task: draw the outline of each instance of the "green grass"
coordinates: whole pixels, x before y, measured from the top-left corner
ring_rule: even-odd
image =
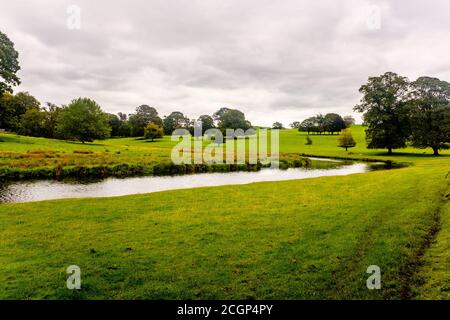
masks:
[[[202,299],[256,298],[261,299],[356,299],[449,298],[449,241],[450,237],[449,180],[444,177],[450,169],[449,152],[439,157],[432,157],[430,150],[407,149],[388,157],[383,150],[365,150],[363,127],[354,127],[352,131],[358,145],[348,153],[336,147],[337,136],[312,136],[313,145],[305,146],[305,135],[292,130],[281,131],[281,150],[283,154],[302,153],[326,156],[381,159],[412,163],[410,167],[388,171],[377,171],[361,174],[290,181],[257,183],[246,185],[181,190],[103,199],[76,199],[0,205],[0,299],[37,299],[105,298],[132,299]],[[82,273],[82,289],[78,291],[67,290],[65,268],[73,264],[79,265]],[[366,289],[366,268],[374,263],[382,269],[382,290]],[[92,150],[115,144],[118,149],[126,139],[112,139],[102,142],[102,146],[74,144],[73,151],[82,147]],[[32,147],[17,146],[13,141],[5,141],[10,147],[0,144],[3,151],[28,152]],[[133,141],[133,150],[169,145],[168,141],[157,142],[148,147],[141,141]],[[58,142],[48,144],[48,149],[68,150],[70,143]],[[32,138],[16,138],[33,140],[37,149],[44,149],[45,140],[38,143]]]

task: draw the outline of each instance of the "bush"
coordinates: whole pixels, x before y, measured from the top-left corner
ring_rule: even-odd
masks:
[[[150,123],[145,127],[144,132],[144,137],[147,139],[151,139],[151,141],[155,141],[153,140],[157,138],[162,138],[164,133],[162,126],[159,125],[154,123]]]

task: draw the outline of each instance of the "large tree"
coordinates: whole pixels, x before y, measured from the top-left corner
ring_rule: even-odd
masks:
[[[86,98],[79,98],[74,100],[66,107],[62,111],[58,120],[57,130],[59,135],[65,139],[76,140],[83,142],[90,142],[96,139],[103,139],[110,136],[111,128],[108,122],[108,116],[102,111],[100,106],[93,100]]]
[[[45,118],[45,129],[46,133],[45,136],[49,138],[56,138],[57,136],[56,129],[59,116],[60,112],[63,111],[61,107],[47,101],[46,108],[44,108]]]
[[[406,147],[406,141],[409,135],[410,131],[408,116],[408,110],[407,97],[409,85],[408,79],[391,72],[387,72],[379,77],[370,77],[367,83],[361,86],[359,92],[363,94],[360,104],[355,106],[354,110],[360,112],[364,112],[363,116],[364,122],[368,127],[366,133],[367,146],[369,149],[388,148],[388,154],[392,154],[392,150]]]
[[[143,136],[145,127],[151,122],[161,126],[163,125],[162,119],[160,118],[156,109],[147,105],[142,105],[137,107],[135,113],[130,115],[128,120],[131,128],[131,136]]]
[[[272,124],[272,129],[276,129],[281,130],[279,129],[284,129],[283,124],[280,122],[276,122]]]
[[[237,109],[222,108],[214,114],[213,117],[218,122],[218,126],[223,132],[227,129],[239,129],[246,130],[251,128],[251,123],[245,119],[245,114]]]
[[[35,108],[31,108],[24,113],[21,117],[20,125],[18,133],[22,135],[38,137],[42,137],[46,135],[46,116],[45,112],[39,109]]]
[[[308,134],[308,135],[312,132],[318,131],[317,130],[317,118],[315,117],[309,117],[301,122],[301,123],[298,130],[302,132],[307,132]]]
[[[421,77],[412,83],[412,90],[410,95],[411,99],[410,122],[411,120],[411,141],[413,146],[420,148],[424,148],[431,147],[435,155],[439,155],[439,150],[448,148],[447,143],[450,143],[450,83],[435,78],[427,77]]]
[[[330,134],[334,134],[334,132],[339,132],[347,127],[343,119],[339,114],[333,113],[329,113],[325,115],[324,119],[325,127],[325,131],[330,132],[332,133]]]
[[[214,123],[214,119],[211,116],[207,115],[201,115],[197,120],[197,122],[201,123],[202,127],[202,134],[207,130],[211,129],[215,127]]]
[[[20,80],[16,73],[20,70],[18,59],[18,52],[14,49],[14,44],[5,34],[0,31],[0,97],[5,92],[12,92],[12,86],[20,85]]]
[[[27,92],[20,92],[15,95],[13,95],[8,92],[4,92],[4,93],[0,98],[0,128],[8,130],[17,132],[20,127],[20,119],[22,115],[26,113],[30,109],[39,109],[40,105],[39,101]]]
[[[190,122],[189,118],[185,116],[182,112],[176,111],[174,111],[163,119],[163,126],[165,134],[170,135],[176,129],[183,128],[188,129],[190,124]]]

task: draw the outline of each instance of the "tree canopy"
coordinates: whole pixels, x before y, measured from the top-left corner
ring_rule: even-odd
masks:
[[[387,148],[390,155],[393,149],[404,148],[410,132],[410,128],[408,118],[408,110],[407,97],[409,85],[407,78],[398,75],[392,72],[387,72],[379,77],[370,77],[367,83],[360,87],[359,92],[363,94],[360,103],[354,107],[354,111],[364,112],[363,117],[365,123],[368,127],[366,130],[366,139],[368,143],[368,149]]]
[[[100,106],[93,100],[86,98],[79,98],[74,100],[66,107],[61,112],[58,121],[57,129],[58,135],[67,139],[78,140],[82,142],[90,142],[96,139],[103,139],[110,136],[111,128],[108,122],[108,116],[102,111]]]
[[[145,127],[144,132],[144,137],[147,139],[151,139],[151,141],[154,141],[154,139],[163,137],[164,131],[163,132],[163,127],[155,123],[151,122]]]
[[[156,109],[147,105],[142,105],[136,108],[136,113],[130,114],[129,118],[129,122],[132,136],[143,136],[145,127],[151,122],[152,122],[160,126],[164,125],[161,118],[160,118]]]
[[[20,84],[20,80],[16,73],[20,70],[18,59],[18,52],[14,49],[14,44],[7,36],[7,35],[0,31],[0,96],[5,92],[12,92],[12,86],[16,86]]]
[[[426,77],[420,77],[411,84],[412,89],[410,94],[411,100],[410,118],[411,128],[411,141],[413,146],[419,148],[424,148],[431,147],[436,156],[440,149],[447,149],[450,142],[450,85],[447,81],[442,81],[436,78]]]
[[[170,135],[175,129],[184,128],[188,129],[190,124],[190,122],[189,118],[185,116],[182,112],[178,111],[174,111],[169,115],[165,117],[163,121],[164,133]]]
[[[226,129],[235,129],[233,130],[239,129],[246,130],[251,128],[251,123],[245,119],[244,113],[236,109],[222,108],[215,113],[214,113],[213,117],[218,123],[218,127],[223,131]]]
[[[338,146],[345,149],[347,152],[348,148],[356,147],[356,142],[353,137],[351,133],[350,129],[343,129],[341,132],[340,136],[338,138]]]

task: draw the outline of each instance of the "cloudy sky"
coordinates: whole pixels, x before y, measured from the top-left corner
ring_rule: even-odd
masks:
[[[276,120],[288,124],[317,113],[336,112],[344,115],[353,113],[352,108],[359,100],[358,88],[371,76],[392,70],[413,80],[422,74],[450,80],[450,4],[447,0],[419,1],[404,0],[380,1],[328,0],[293,1],[255,0],[100,0],[93,1],[83,0],[2,1],[0,15],[0,30],[10,37],[20,54],[22,85],[15,90],[28,91],[42,101],[66,104],[75,97],[84,96],[93,98],[108,112],[130,112],[141,103],[156,106],[162,116],[178,109],[191,118],[204,114],[211,114],[220,107],[234,107],[243,110],[253,124],[270,125]],[[78,21],[77,8],[81,11]]]

